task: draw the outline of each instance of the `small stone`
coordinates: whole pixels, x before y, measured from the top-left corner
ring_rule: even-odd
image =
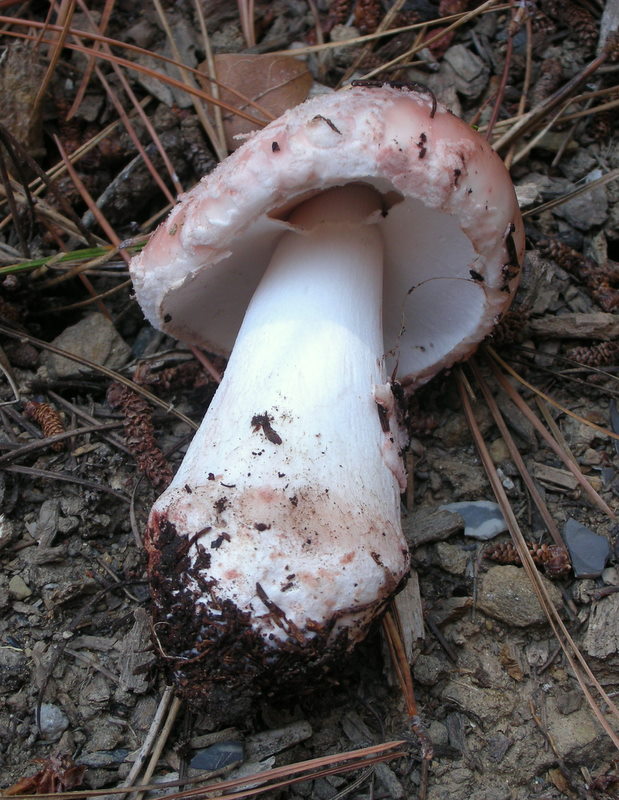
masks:
[[[602,573],[602,580],[606,585],[613,586],[619,586],[619,568],[615,566],[604,569]]]
[[[449,48],[444,55],[444,61],[453,69],[455,87],[459,93],[472,98],[478,97],[485,87],[488,80],[488,68],[483,60],[464,45],[458,44]]]
[[[32,591],[20,575],[15,575],[9,580],[8,589],[9,595],[16,600],[23,600],[32,595]]]
[[[96,313],[86,317],[76,324],[65,329],[53,342],[55,346],[100,365],[115,369],[122,367],[130,357],[130,348],[119,335],[112,322],[101,314]],[[42,359],[44,366],[52,378],[64,378],[81,374],[88,369],[75,361],[47,352]]]
[[[502,761],[511,745],[513,744],[513,740],[501,733],[498,733],[488,738],[488,756],[490,760],[499,763]]]
[[[573,713],[581,708],[582,704],[583,696],[581,691],[573,690],[559,693],[556,698],[556,706],[559,713],[565,716]]]
[[[7,519],[4,514],[0,514],[0,550],[12,542],[18,533],[18,530],[11,520]]]
[[[243,761],[244,755],[243,746],[240,741],[222,741],[196,753],[190,763],[190,768],[212,771]]]
[[[589,579],[581,579],[581,580],[574,582],[571,588],[571,592],[572,598],[577,605],[586,605],[590,603],[597,588],[596,581]]]
[[[459,545],[442,542],[438,542],[435,549],[438,565],[447,572],[454,575],[464,575],[465,573],[470,554],[462,549]]]
[[[579,230],[587,231],[592,227],[604,224],[608,215],[608,199],[604,186],[598,186],[579,196],[565,202],[553,210],[554,215],[564,218],[570,224]]]
[[[58,739],[69,726],[69,719],[59,706],[49,703],[43,703],[40,708],[39,727],[41,737],[49,741]],[[36,718],[36,710],[35,712],[35,720]]]
[[[559,755],[564,758],[575,759],[582,755],[585,748],[592,746],[598,740],[600,729],[597,725],[593,716],[588,708],[582,708],[566,716],[552,710],[552,703],[549,703],[547,710],[547,729]]]
[[[519,207],[523,209],[527,208],[539,202],[541,197],[539,184],[533,181],[528,181],[515,186]]]
[[[570,555],[575,576],[579,578],[595,578],[602,574],[610,555],[610,545],[607,539],[603,536],[595,533],[574,519],[569,518],[564,527],[563,536]]]
[[[123,749],[119,749],[111,751],[100,751],[88,753],[83,753],[76,761],[77,764],[92,768],[101,768],[110,767],[124,762],[130,751]]]
[[[415,680],[422,685],[433,686],[443,677],[447,674],[448,666],[445,661],[435,656],[420,654],[415,663],[413,671]]]
[[[443,723],[437,720],[433,720],[430,724],[428,730],[428,736],[434,745],[447,745],[449,740],[449,736],[447,728]]]
[[[510,456],[509,450],[505,442],[502,438],[498,438],[489,444],[488,449],[494,464],[499,464],[508,459]]]
[[[478,608],[484,613],[510,626],[525,627],[546,622],[547,618],[542,609],[524,570],[512,565],[492,567],[482,578],[478,596]],[[544,577],[540,576],[552,602],[557,607],[561,606],[562,598],[560,590]]]
[[[508,529],[502,513],[498,504],[490,501],[464,501],[442,505],[440,509],[458,514],[464,520],[465,526],[464,534],[466,536],[483,540],[489,540]]]

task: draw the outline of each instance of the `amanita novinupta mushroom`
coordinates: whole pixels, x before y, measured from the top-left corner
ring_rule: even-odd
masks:
[[[523,226],[508,172],[486,141],[421,90],[361,86],[315,98],[291,110],[252,137],[182,199],[131,266],[137,298],[151,323],[179,339],[231,357],[221,384],[172,483],[153,506],[146,539],[153,596],[155,638],[162,657],[182,691],[206,696],[223,683],[249,691],[285,683],[323,666],[358,643],[408,575],[409,558],[400,523],[400,496],[406,479],[400,453],[405,439],[397,423],[391,374],[406,393],[473,352],[510,303],[523,253]]]

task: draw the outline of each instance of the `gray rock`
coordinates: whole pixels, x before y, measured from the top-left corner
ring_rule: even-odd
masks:
[[[4,514],[0,514],[0,551],[14,540],[18,534],[18,530],[11,520],[7,519]]]
[[[32,591],[21,576],[15,575],[9,580],[8,589],[9,595],[16,600],[24,600],[32,595]]]
[[[442,678],[447,674],[448,666],[444,660],[432,655],[420,654],[416,661],[413,670],[415,680],[422,685],[433,686]]]
[[[433,720],[430,724],[428,730],[428,736],[434,745],[448,745],[449,736],[448,731],[445,725],[437,720]]]
[[[246,758],[250,760],[258,761],[287,749],[311,737],[312,729],[310,723],[305,720],[299,720],[283,727],[255,733],[245,741]]]
[[[487,66],[482,59],[462,44],[458,44],[449,48],[444,55],[444,59],[454,71],[454,83],[458,92],[467,97],[475,98],[479,96],[487,84],[489,71]]]
[[[92,768],[103,768],[117,765],[124,762],[130,751],[123,749],[118,749],[111,751],[100,751],[82,754],[76,761],[77,764]]]
[[[586,231],[593,227],[603,225],[608,215],[608,202],[605,187],[599,186],[587,192],[572,199],[553,209],[554,214],[563,218],[576,229]]]
[[[120,369],[130,358],[130,348],[119,335],[112,322],[99,313],[89,315],[76,324],[65,329],[53,342],[55,346],[100,365],[113,369]],[[42,357],[43,364],[50,376],[56,378],[73,376],[85,372],[87,368],[69,359],[50,353],[45,353]]]
[[[451,574],[456,575],[464,575],[471,554],[463,550],[461,546],[444,542],[438,542],[435,548],[435,552],[438,564],[442,569]]]
[[[585,749],[595,745],[602,730],[596,722],[589,708],[583,708],[567,716],[559,712],[551,700],[547,705],[547,729],[549,735],[552,739],[559,755],[564,758],[577,759],[584,755]]]
[[[492,567],[481,579],[478,597],[478,607],[480,611],[510,626],[525,627],[546,622],[546,616],[540,605],[524,570],[515,566],[508,565]],[[557,587],[541,575],[540,577],[555,607],[559,607],[562,600],[561,594]]]
[[[570,555],[575,576],[581,578],[593,578],[601,575],[607,563],[610,553],[610,544],[604,536],[597,534],[573,518],[569,518],[564,527],[563,536]]]
[[[452,458],[444,456],[432,457],[430,466],[440,474],[443,480],[448,480],[452,490],[451,496],[459,500],[466,500],[477,497],[487,495],[489,491],[488,479],[480,463],[469,456],[463,454],[458,458]]]
[[[218,742],[207,748],[199,751],[194,755],[190,763],[190,768],[210,771],[217,770],[239,762],[243,761],[244,755],[243,744],[239,741],[223,741]]]
[[[59,738],[69,725],[69,719],[59,706],[49,703],[43,703],[40,708],[39,727],[41,738],[51,741]]]
[[[511,745],[512,745],[514,741],[500,732],[489,737],[488,742],[488,756],[490,760],[499,763],[502,761]]]
[[[568,716],[581,708],[583,700],[583,695],[581,690],[572,690],[571,691],[561,692],[556,695],[556,703],[557,711],[564,716]]]
[[[442,505],[439,509],[459,514],[465,522],[464,532],[466,536],[484,540],[488,540],[507,530],[507,526],[500,508],[497,503],[489,501],[466,501]]]
[[[515,696],[501,689],[485,688],[475,685],[467,679],[459,677],[447,682],[442,693],[443,701],[454,704],[459,710],[480,719],[489,724],[512,713],[516,700]]]

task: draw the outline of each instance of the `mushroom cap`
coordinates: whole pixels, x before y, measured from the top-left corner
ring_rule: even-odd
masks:
[[[397,366],[398,379],[409,388],[424,382],[441,369],[469,356],[481,340],[489,333],[511,301],[524,251],[523,224],[509,174],[487,141],[421,90],[359,86],[314,98],[290,110],[258,132],[183,197],[130,266],[136,295],[150,323],[177,338],[224,355],[230,353],[247,307],[283,231],[291,228],[285,217],[299,203],[324,189],[353,182],[370,184],[383,193],[385,214],[378,224],[382,228],[385,250],[383,313],[385,350],[389,367]]]

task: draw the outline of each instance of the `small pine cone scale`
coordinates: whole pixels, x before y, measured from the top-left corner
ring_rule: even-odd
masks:
[[[530,317],[530,310],[523,308],[515,308],[507,311],[495,326],[488,339],[493,344],[499,346],[522,343],[526,338],[528,330],[528,325]]]
[[[569,573],[571,566],[568,552],[566,548],[558,545],[536,544],[527,541],[527,547],[536,566],[542,566],[548,576],[554,578],[561,577]],[[521,565],[520,555],[512,542],[502,542],[489,546],[484,552],[484,558],[503,564]]]
[[[587,346],[573,348],[567,351],[566,357],[570,359],[586,366],[599,368],[616,364],[619,360],[619,342],[603,342],[598,344],[587,347]]]
[[[540,69],[540,74],[531,91],[531,107],[535,107],[552,95],[552,94],[561,84],[563,77],[563,68],[559,59],[553,58],[547,58],[542,63]]]
[[[59,412],[52,406],[47,403],[43,403],[35,401],[27,401],[24,405],[24,415],[29,419],[33,420],[41,429],[42,433],[45,438],[49,438],[64,433],[65,431]],[[51,444],[51,449],[56,452],[62,451],[65,445],[63,441],[59,441]]]
[[[147,401],[141,396],[123,384],[114,381],[108,389],[107,398],[109,406],[120,409],[124,419],[124,431],[126,443],[134,455],[138,467],[146,476],[150,482],[157,490],[162,491],[168,486],[172,478],[172,471],[156,442],[152,417],[152,411]]]
[[[356,0],[354,11],[354,16],[355,24],[363,34],[370,34],[376,31],[383,15],[382,3],[377,0]]]

